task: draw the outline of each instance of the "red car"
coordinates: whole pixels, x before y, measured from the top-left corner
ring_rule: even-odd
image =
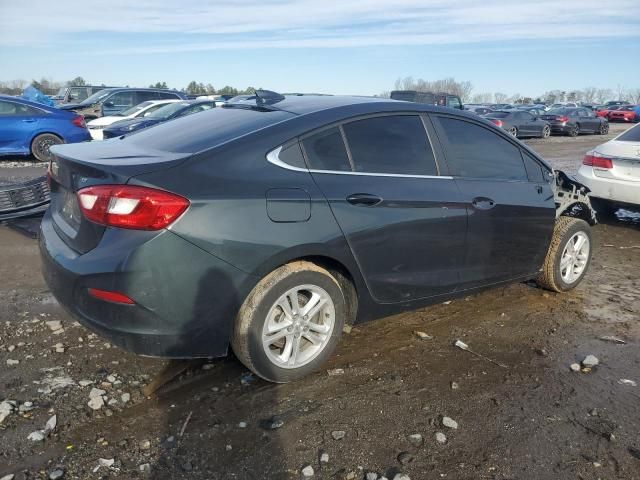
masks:
[[[632,106],[622,106],[617,110],[609,112],[608,117],[609,121],[616,122],[618,121],[630,123],[634,122],[638,122],[639,118],[638,114],[636,111],[638,107]]]
[[[608,107],[601,107],[596,110],[596,116],[601,117],[608,118],[608,117],[611,112],[616,111],[621,108],[623,107],[620,106],[612,106]]]

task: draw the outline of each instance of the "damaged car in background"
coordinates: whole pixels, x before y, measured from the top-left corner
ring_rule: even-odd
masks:
[[[98,144],[56,145],[51,170],[52,203],[41,224],[40,245],[44,276],[53,294],[81,323],[123,348],[144,355],[177,358],[226,356],[230,346],[241,362],[262,378],[276,382],[291,382],[317,369],[332,353],[346,324],[387,316],[504,284],[535,279],[540,286],[560,293],[577,287],[588,270],[592,251],[591,226],[595,221],[585,187],[552,168],[532,150],[491,123],[472,114],[431,105],[360,97],[320,96],[287,96],[259,90],[253,102],[231,104]]]

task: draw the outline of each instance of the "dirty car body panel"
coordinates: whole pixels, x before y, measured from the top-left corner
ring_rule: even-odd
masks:
[[[434,106],[357,97],[287,97],[271,107],[245,105],[217,108],[99,144],[54,147],[51,208],[43,219],[40,245],[46,282],[63,305],[84,324],[120,346],[141,354],[179,358],[220,356],[226,354],[236,315],[248,294],[265,275],[292,260],[306,259],[340,271],[352,281],[357,297],[357,320],[363,321],[434,303],[493,285],[536,276],[547,250],[555,218],[553,174],[549,166],[526,146],[478,116]],[[188,200],[188,208],[166,228],[150,231],[100,225],[87,219],[78,205],[78,191],[89,186],[116,185],[169,192]],[[440,117],[465,122],[515,155],[518,180],[478,178],[461,169],[446,133],[438,124]],[[391,153],[385,165],[366,164],[373,156],[371,135],[387,135],[388,143],[416,143]],[[93,298],[88,289],[118,292],[132,301],[125,304]],[[531,157],[525,169],[524,156]]]

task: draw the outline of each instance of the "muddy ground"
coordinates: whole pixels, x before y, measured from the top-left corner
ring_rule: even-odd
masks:
[[[119,350],[77,324],[58,306],[40,277],[36,242],[4,226],[0,228],[0,398],[15,401],[15,408],[0,425],[0,476],[14,474],[16,479],[46,479],[59,468],[66,479],[135,478],[172,479],[298,479],[303,466],[312,465],[316,479],[362,479],[370,471],[391,478],[400,471],[414,479],[640,479],[640,387],[620,380],[640,381],[640,213],[620,212],[594,228],[595,249],[591,269],[581,286],[567,294],[552,294],[529,284],[518,284],[354,327],[344,338],[326,368],[295,384],[273,385],[255,378],[233,358],[173,366],[188,369],[148,397],[142,391],[168,363],[162,360],[141,358]],[[604,140],[600,136],[529,141],[532,146],[556,165],[574,172],[586,151]],[[601,364],[588,372],[572,372],[568,366],[590,354],[597,356]],[[27,439],[55,414],[57,426],[39,442]],[[92,387],[104,390],[105,405],[95,411],[87,405]],[[485,359],[452,346],[460,338]],[[442,415],[458,422],[457,430],[441,426]],[[438,431],[447,435],[445,445],[435,441]],[[617,336],[624,344],[599,339],[604,336]],[[432,339],[420,339],[414,331],[426,332]],[[422,442],[409,440],[411,434],[422,434]],[[328,463],[320,462],[321,453],[328,453]]]

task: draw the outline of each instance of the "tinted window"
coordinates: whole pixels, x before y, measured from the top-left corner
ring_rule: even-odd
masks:
[[[327,130],[322,131],[303,140],[303,145],[309,162],[310,168],[320,170],[351,171],[346,149],[340,131],[336,126]]]
[[[469,122],[443,117],[436,117],[437,124],[439,124],[439,136],[446,146],[446,155],[451,175],[475,178],[491,178],[517,180],[527,180],[526,172],[524,167],[519,148],[497,134],[483,127]]]
[[[520,115],[522,120],[527,121],[531,121],[533,120],[533,116],[528,112],[521,112]]]
[[[527,153],[523,151],[521,151],[529,181],[538,183],[546,181],[545,180],[543,172],[541,165],[533,158]]]
[[[37,115],[42,114],[42,111],[32,107],[18,103],[4,101],[0,101],[0,116],[9,116],[32,115]]]
[[[433,153],[426,134],[421,118],[413,115],[406,116],[385,116],[361,120],[348,123],[343,126],[356,171],[362,172],[419,175],[438,175]]]
[[[70,89],[69,98],[71,100],[78,101],[82,101],[88,98],[88,92],[86,87],[75,87]]]
[[[156,92],[155,94],[157,99],[180,99],[180,98],[176,93],[168,92]]]
[[[455,97],[451,96],[453,97],[448,97],[449,107],[459,109],[461,105],[460,100],[459,101],[458,97]]]
[[[105,103],[109,102],[113,103],[113,106],[118,107],[123,107],[128,108],[134,105],[135,101],[135,93],[131,91],[124,91],[115,94],[105,100]]]
[[[161,98],[158,93],[149,91],[141,91],[137,92],[137,101],[139,102],[157,100]]]
[[[281,150],[278,156],[279,160],[291,166],[299,168],[306,168],[306,166],[299,143],[295,142],[294,144],[285,148]]]
[[[486,115],[487,118],[505,118],[511,115],[509,114],[511,113],[501,112],[492,112]]]
[[[623,133],[623,134],[616,138],[617,141],[640,142],[640,125],[638,125]]]

